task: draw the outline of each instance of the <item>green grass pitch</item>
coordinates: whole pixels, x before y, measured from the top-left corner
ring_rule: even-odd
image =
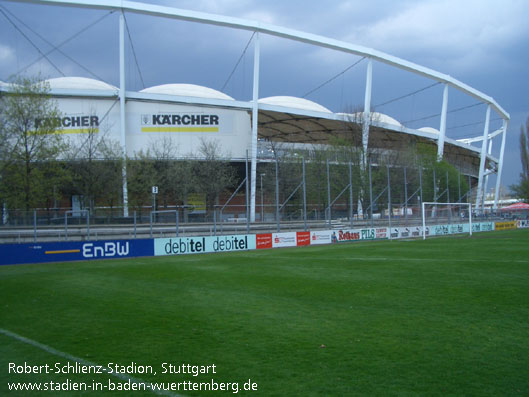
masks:
[[[0,395],[114,395],[111,391],[8,392],[8,382],[75,382],[125,383],[128,378],[150,382],[238,383],[238,395],[289,396],[401,395],[412,396],[436,395],[529,396],[529,230],[516,230],[423,240],[344,243],[340,245],[216,254],[0,267]],[[74,358],[106,367],[110,363],[151,367],[156,373],[111,374],[9,373],[10,365],[73,365]],[[181,365],[215,366],[215,374],[163,373],[162,362],[181,369]],[[188,388],[161,393],[165,395],[234,395],[234,391],[192,391]],[[256,391],[244,391],[244,383],[250,379]],[[118,395],[155,395],[149,390]]]

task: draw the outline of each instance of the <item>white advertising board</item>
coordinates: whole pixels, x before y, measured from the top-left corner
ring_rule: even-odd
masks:
[[[148,147],[153,140],[169,139],[174,145],[178,152],[178,156],[194,155],[199,156],[198,149],[202,140],[214,140],[218,142],[223,155],[233,158],[245,158],[247,150],[251,142],[251,124],[248,112],[240,110],[166,103],[150,103],[131,101],[127,103],[127,141],[128,151],[136,152],[143,148]]]
[[[218,141],[223,156],[240,159],[244,158],[251,142],[251,123],[248,111],[242,110],[159,102],[146,102],[129,99],[127,103],[125,120],[127,155],[131,156],[143,149],[149,148],[156,142],[170,141],[177,152],[175,156],[182,157],[191,155],[198,156],[198,149],[202,139]],[[114,99],[102,98],[58,98],[57,103],[61,116],[53,121],[59,123],[59,131],[67,141],[80,142],[85,141],[87,132],[90,131],[118,143],[121,139],[119,107]],[[43,123],[48,121],[37,119],[36,122]]]
[[[312,231],[311,233],[311,237],[310,244],[312,245],[329,244],[332,242],[331,238],[332,232],[329,230],[324,230],[322,231]]]
[[[517,227],[520,228],[529,228],[529,220],[518,220],[517,223]]]
[[[381,238],[386,238],[387,236],[387,228],[381,228],[377,229],[375,228],[368,228],[364,229],[343,229],[332,231],[331,240],[339,242],[349,241],[366,240],[373,240],[377,238],[377,230],[379,230],[379,236],[386,236],[386,237],[378,237]],[[386,229],[385,233],[382,229]]]
[[[154,240],[154,252],[155,256],[187,254],[204,253],[240,251],[252,250],[256,249],[255,235],[230,235],[226,236],[189,237],[161,238]]]
[[[272,233],[272,248],[287,247],[292,247],[297,246],[297,243],[296,232],[288,232],[284,233]]]

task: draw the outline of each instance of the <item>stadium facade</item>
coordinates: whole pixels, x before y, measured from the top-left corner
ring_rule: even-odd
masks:
[[[82,134],[92,130],[107,134],[109,138],[119,142],[124,152],[130,156],[158,141],[170,138],[182,157],[195,153],[201,139],[217,139],[222,147],[228,149],[232,161],[241,161],[248,156],[251,162],[250,219],[255,221],[256,199],[256,171],[260,142],[286,142],[294,144],[327,144],[331,137],[341,136],[351,130],[349,124],[355,124],[360,132],[360,141],[365,153],[369,149],[392,150],[398,151],[408,146],[410,141],[436,144],[438,158],[444,158],[475,181],[476,189],[475,209],[480,210],[489,174],[497,174],[495,208],[497,208],[509,114],[491,97],[447,75],[375,50],[328,38],[258,22],[136,2],[109,0],[29,0],[23,2],[69,6],[116,11],[120,13],[120,87],[84,77],[63,77],[48,80],[51,95],[56,99],[61,113],[60,131],[74,140],[82,138]],[[214,89],[190,84],[168,84],[151,87],[135,92],[127,90],[125,83],[125,37],[124,12],[188,21],[250,31],[255,33],[254,46],[253,93],[251,101],[240,101]],[[368,65],[365,80],[364,109],[356,114],[335,113],[321,105],[306,99],[287,96],[263,98],[259,97],[260,67],[260,33],[367,58]],[[375,61],[425,77],[444,86],[439,129],[428,127],[416,129],[407,128],[391,117],[372,111],[371,96],[373,81],[372,68]],[[482,137],[455,140],[446,137],[446,125],[449,87],[471,97],[487,106]],[[492,111],[503,120],[502,127],[493,132],[489,130]],[[492,143],[497,136],[501,142],[500,157],[491,156]],[[127,192],[125,182],[123,187],[124,209],[127,216]],[[0,90],[9,91],[9,84],[1,83]]]

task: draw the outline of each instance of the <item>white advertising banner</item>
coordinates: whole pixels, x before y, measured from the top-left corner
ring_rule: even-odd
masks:
[[[377,238],[377,230],[379,230],[379,234],[380,236],[384,235],[387,236],[387,228],[382,228],[377,229],[375,228],[370,228],[366,229],[344,229],[333,231],[331,237],[332,241],[342,242],[346,241],[369,240],[373,240]],[[385,229],[385,233],[381,230]],[[381,238],[387,238],[385,237],[378,237]]]
[[[388,228],[376,228],[375,231],[376,232],[375,237],[377,239],[387,239],[388,237]]]
[[[390,231],[391,239],[408,238],[417,238],[422,237],[422,226],[410,226],[406,227],[392,227],[391,229],[387,229]],[[431,233],[431,228],[435,228],[435,226],[426,226],[426,235],[435,235]]]
[[[418,226],[411,226],[407,227],[392,227],[390,230],[392,240],[393,239],[404,238],[421,237],[422,235],[422,227]]]
[[[517,223],[517,227],[520,228],[529,228],[529,220],[518,220]]]
[[[392,239],[396,239],[401,238],[401,229],[403,228],[397,227],[392,227],[393,228],[389,229],[390,231],[390,238]]]
[[[310,244],[312,245],[329,244],[333,241],[331,240],[332,232],[333,231],[328,230],[325,230],[321,231],[315,231],[311,232],[311,237]]]
[[[474,232],[493,231],[494,229],[494,222],[484,222],[478,223],[480,222],[476,223],[473,223],[472,226],[472,230],[473,234]]]
[[[154,240],[154,252],[155,256],[205,253],[220,252],[243,251],[256,249],[256,244],[255,235],[229,235],[227,236],[187,237],[177,238],[160,238]]]
[[[292,247],[297,246],[297,243],[296,232],[288,232],[284,233],[272,233],[272,248],[288,247]]]
[[[410,237],[415,238],[422,237],[422,226],[411,226],[410,225],[409,230]]]
[[[178,156],[185,156],[191,153],[198,155],[197,150],[204,139],[218,141],[222,152],[234,158],[242,158],[246,157],[246,151],[251,142],[251,121],[247,111],[214,107],[185,105],[172,103],[149,103],[132,100],[127,103],[127,143],[128,151],[136,152],[143,148],[148,147],[152,141],[168,140],[175,145]]]

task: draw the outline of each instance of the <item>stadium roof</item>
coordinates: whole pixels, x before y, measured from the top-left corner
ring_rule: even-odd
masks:
[[[270,97],[259,99],[259,103],[272,105],[284,107],[289,108],[299,109],[318,112],[332,113],[330,110],[321,105],[317,103],[303,98],[288,96],[274,96]]]
[[[302,98],[287,96],[275,96],[259,99],[258,120],[258,138],[270,141],[291,143],[326,144],[336,138],[343,138],[360,147],[362,142],[362,130],[363,112],[350,113],[334,113],[318,103]],[[139,92],[126,92],[129,99],[146,99],[156,101],[205,105],[251,110],[252,106],[251,102],[240,102],[225,94],[212,88],[191,84],[165,84],[147,88]],[[430,127],[424,127],[418,130],[405,128],[397,119],[382,113],[371,112],[369,146],[374,149],[384,149],[402,150],[417,142],[422,142],[435,144],[439,134],[437,129]],[[48,80],[52,95],[80,97],[117,97],[119,89],[102,81],[80,77],[61,77]],[[466,142],[460,142],[446,138],[446,154],[455,159],[465,158],[473,164],[479,158],[479,149]],[[1,83],[0,88],[6,91],[11,84]],[[498,162],[489,155],[489,159]]]
[[[234,98],[214,89],[207,87],[191,84],[165,84],[147,88],[140,91],[140,92],[145,93],[162,94],[187,97],[193,97],[215,99],[234,100]]]
[[[435,134],[439,134],[440,132],[439,130],[432,127],[423,127],[418,129],[420,130],[419,131],[427,132]]]
[[[78,89],[87,90],[85,89],[94,90],[118,90],[118,88],[102,81],[89,78],[81,77],[60,77],[46,80],[50,86],[51,89],[71,89],[75,90]]]

